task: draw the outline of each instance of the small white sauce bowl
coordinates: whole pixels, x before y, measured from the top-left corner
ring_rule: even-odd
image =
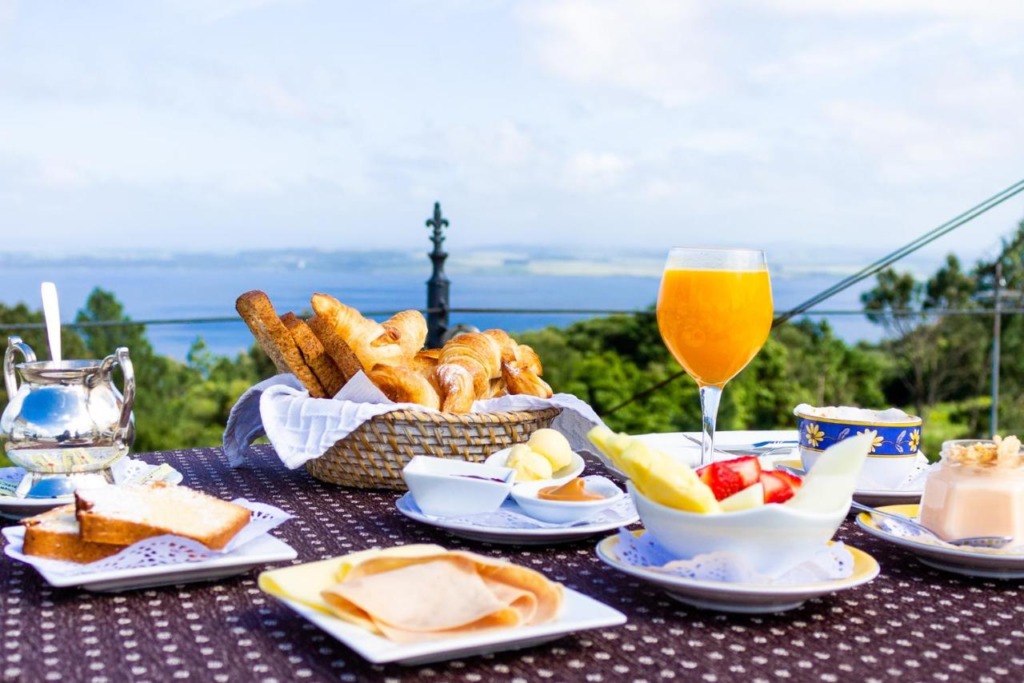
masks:
[[[512,492],[512,497],[524,512],[529,516],[544,522],[563,524],[579,522],[599,513],[624,498],[625,494],[618,486],[605,477],[593,475],[584,478],[586,492],[603,496],[602,500],[584,501],[549,500],[538,498],[541,489],[562,485],[544,481],[528,482],[514,485]]]
[[[517,484],[536,483],[543,483],[546,485],[558,484],[563,483],[580,475],[584,469],[585,463],[583,459],[578,453],[574,451],[571,458],[569,465],[554,471],[552,478],[527,482],[517,482]],[[497,451],[486,458],[485,464],[501,467],[505,467],[512,449],[511,447]]]
[[[492,512],[498,509],[512,490],[515,471],[509,468],[458,460],[425,456],[416,456],[403,468],[402,475],[414,500],[421,511],[428,515],[443,517],[459,516]]]

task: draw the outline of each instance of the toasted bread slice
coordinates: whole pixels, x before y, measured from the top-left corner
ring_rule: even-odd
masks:
[[[298,347],[307,366],[311,369],[329,397],[335,395],[347,381],[336,364],[326,352],[323,345],[307,324],[292,312],[288,312],[281,316],[281,321],[289,331],[294,341]]]
[[[212,549],[222,549],[249,521],[251,513],[248,509],[185,487],[159,483],[150,485],[131,485],[107,486],[76,491],[76,508],[81,538],[90,542],[129,545],[143,539],[159,535],[170,534],[194,540]]]
[[[371,368],[364,368],[356,354],[337,330],[334,325],[319,315],[315,315],[306,321],[308,326],[321,343],[325,351],[335,363],[344,377],[346,382],[360,371],[367,371]]]
[[[81,539],[79,525],[75,515],[75,504],[68,504],[20,521],[26,527],[23,548],[23,553],[29,555],[80,563],[91,563],[118,553],[126,547],[125,545],[90,542]]]
[[[301,382],[313,397],[323,398],[329,395],[314,373],[305,362],[298,346],[287,328],[281,321],[266,294],[258,289],[243,294],[236,300],[236,309],[247,325],[261,347],[281,372],[294,374]]]

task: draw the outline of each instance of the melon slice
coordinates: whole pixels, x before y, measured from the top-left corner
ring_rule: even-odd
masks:
[[[759,481],[741,490],[719,502],[722,512],[733,512],[758,507],[764,505],[764,487]]]
[[[784,504],[791,507],[811,512],[828,513],[843,505],[847,505],[855,489],[860,472],[869,453],[876,432],[868,430],[863,433],[840,441],[823,452],[808,473],[804,476],[802,485],[792,498]]]

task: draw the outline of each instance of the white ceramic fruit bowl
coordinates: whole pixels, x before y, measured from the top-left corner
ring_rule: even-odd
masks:
[[[849,499],[828,513],[807,512],[780,504],[769,504],[741,511],[705,514],[682,511],[655,502],[638,491],[631,481],[626,485],[644,527],[663,548],[681,559],[692,559],[699,555],[715,552],[733,552],[746,560],[754,571],[766,575],[778,575],[809,559],[830,540],[846,516],[850,503]]]
[[[424,514],[443,517],[477,514],[496,511],[511,492],[515,473],[513,469],[458,460],[416,455],[403,469],[402,475],[417,506]]]
[[[540,480],[535,480],[535,482],[516,482],[517,484],[528,483],[542,483],[545,485],[550,485],[563,483],[580,475],[584,469],[585,463],[582,457],[574,451],[569,465],[554,471],[552,478]],[[510,447],[494,452],[486,458],[485,464],[500,467],[506,467],[507,461],[512,449]]]
[[[602,500],[584,501],[550,500],[538,498],[540,490],[553,485],[547,482],[530,482],[514,485],[511,496],[526,514],[539,520],[551,523],[564,524],[582,521],[606,509],[624,498],[624,492],[610,480],[601,476],[589,476],[584,478],[586,491],[603,496]]]

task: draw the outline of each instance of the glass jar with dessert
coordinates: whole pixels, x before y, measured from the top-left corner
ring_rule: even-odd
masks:
[[[1012,537],[1014,545],[1024,540],[1024,457],[1019,439],[1014,436],[1002,437],[996,436],[991,440],[962,440],[948,441],[943,444],[941,464],[930,473],[926,481],[920,508],[920,522],[946,540],[966,537],[999,535]]]

